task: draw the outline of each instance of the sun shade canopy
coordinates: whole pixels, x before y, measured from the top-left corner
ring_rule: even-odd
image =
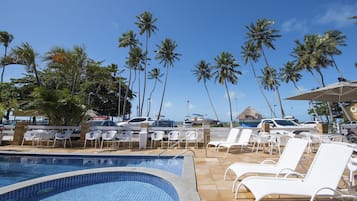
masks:
[[[357,100],[357,81],[352,81],[354,82],[339,82],[328,85],[328,86],[305,92],[298,95],[292,96],[285,99],[292,100],[313,100],[322,101],[337,102],[341,102],[352,101]]]

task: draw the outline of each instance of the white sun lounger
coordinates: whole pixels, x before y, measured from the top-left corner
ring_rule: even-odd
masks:
[[[235,173],[236,177],[233,183],[232,190],[234,192],[239,179],[244,175],[253,173],[254,174],[258,173],[269,174],[274,174],[283,173],[287,171],[295,171],[296,168],[306,148],[308,141],[303,139],[293,138],[288,141],[282,154],[277,162],[270,160],[265,160],[261,163],[257,164],[253,163],[239,163],[239,162],[231,164],[226,170],[224,175],[224,179],[226,180],[227,174],[231,171]]]
[[[255,196],[255,201],[259,201],[265,196],[273,194],[306,196],[310,197],[310,201],[313,201],[317,195],[335,195],[339,193],[336,189],[348,162],[352,154],[353,149],[347,146],[338,144],[321,144],[307,173],[303,178],[272,177],[254,176],[248,177],[242,180],[238,186],[235,195],[236,199],[238,196],[240,187],[245,186]]]
[[[240,132],[240,129],[238,128],[231,128],[226,140],[224,141],[225,140],[217,141],[212,141],[208,142],[207,147],[208,149],[210,146],[214,146],[214,149],[217,150],[217,149],[220,144],[228,143],[232,143],[236,142],[236,140]]]
[[[239,146],[241,147],[241,152],[243,149],[243,147],[248,145],[249,143],[250,138],[254,130],[246,128],[242,128],[238,137],[236,141],[237,142],[232,142],[220,143],[217,148],[218,149],[222,148],[226,148],[227,149],[227,153],[229,153],[229,152],[232,147]]]

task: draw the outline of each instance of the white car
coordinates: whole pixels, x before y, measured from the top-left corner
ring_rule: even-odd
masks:
[[[262,119],[260,123],[257,126],[257,128],[262,128],[262,125],[265,124],[269,124],[270,126],[270,128],[275,128],[269,132],[271,133],[276,134],[287,134],[292,132],[294,133],[296,132],[295,128],[299,128],[300,126],[299,124],[293,121],[288,119],[277,118],[273,118],[271,119]],[[289,128],[286,130],[284,130],[284,128]],[[281,129],[275,129],[277,128],[283,128]]]
[[[118,123],[118,126],[128,130],[140,130],[143,123],[147,123],[150,127],[154,122],[150,117],[134,117],[127,121],[121,122]]]
[[[317,127],[319,123],[323,123],[319,121],[308,121],[306,122],[300,124],[300,125],[305,128],[317,128]]]

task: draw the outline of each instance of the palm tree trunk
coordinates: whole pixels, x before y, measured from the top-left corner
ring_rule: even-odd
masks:
[[[148,108],[147,117],[151,116],[150,115],[151,105],[151,101],[152,95],[156,87],[157,81],[158,80],[155,80],[153,88],[150,93],[149,100],[148,98],[149,104]]]
[[[144,82],[142,99],[141,108],[141,112],[142,114],[145,99],[146,91],[147,75],[147,65],[148,55],[147,57],[148,51],[148,41],[149,37],[147,32],[146,35],[146,42],[145,55],[144,72]]]
[[[3,79],[6,65],[5,64],[1,64],[2,66],[1,81],[1,83],[3,83]],[[7,48],[5,45],[5,48],[4,59],[7,55]]]
[[[337,65],[333,56],[331,54],[331,59],[338,73],[340,78],[343,78],[343,76],[342,72]]]
[[[233,128],[233,120],[232,109],[230,96],[227,83],[226,82],[225,80],[225,86],[228,99],[229,103],[230,115],[230,128]]]
[[[38,76],[37,67],[36,69],[36,64],[33,64],[32,68],[34,71],[35,77],[38,85],[41,86],[41,83]]]
[[[129,90],[131,81],[131,72],[132,74],[131,70],[132,71],[130,68],[129,72],[129,76],[128,83],[125,94],[124,100],[122,114],[124,120],[126,110],[126,106],[128,95]]]
[[[138,111],[138,116],[142,116],[141,109],[141,85],[140,87],[141,83],[141,71],[139,68],[138,73],[138,108],[139,106]]]
[[[277,97],[278,99],[281,112],[281,118],[284,118],[285,116],[285,114],[282,103],[280,93],[278,88],[276,88]]]
[[[157,120],[159,120],[161,115],[162,108],[164,97],[166,90],[166,85],[168,77],[168,71],[169,73],[168,68],[170,67],[166,67],[166,73],[164,85],[162,96],[160,104],[159,112],[158,113]]]
[[[217,122],[219,119],[215,108],[212,101],[209,91],[206,84],[206,80],[204,80],[204,86],[206,90],[210,103],[216,117]]]
[[[267,104],[271,113],[271,115],[272,113],[275,118],[276,116],[276,114],[274,110],[273,110],[271,105],[260,83],[256,74],[256,72],[254,66],[250,60],[251,67],[253,72],[254,77],[256,81],[261,94],[262,94],[265,100],[265,101]]]

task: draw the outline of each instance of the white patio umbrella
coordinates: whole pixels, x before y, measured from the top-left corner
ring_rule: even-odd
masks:
[[[349,81],[340,81],[342,82],[337,82],[324,87],[309,91],[293,96],[287,98],[285,99],[292,100],[306,100],[325,101],[338,103],[357,100],[357,81],[347,82]],[[350,119],[350,118],[349,114],[345,111],[343,107],[340,106],[345,113],[348,118]]]
[[[286,98],[286,99],[291,100],[309,100],[326,101],[339,103],[340,102],[352,101],[357,100],[357,81],[352,81],[354,82],[338,82],[328,85],[328,86],[305,92],[302,93],[297,95]]]

